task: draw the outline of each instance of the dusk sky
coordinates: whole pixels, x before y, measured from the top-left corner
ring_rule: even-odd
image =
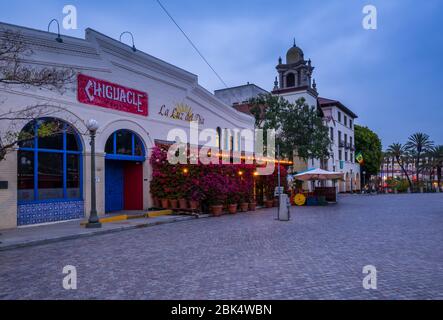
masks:
[[[235,86],[251,82],[267,90],[272,90],[279,55],[284,58],[294,39],[316,68],[314,73],[320,96],[339,100],[360,116],[356,124],[366,125],[379,134],[385,147],[393,142],[405,142],[409,135],[418,131],[428,133],[436,143],[443,144],[443,100],[440,96],[443,88],[443,0],[414,1],[406,0],[375,0],[295,1],[235,0],[191,1],[161,0],[165,6],[229,86]],[[155,0],[143,1],[54,1],[0,0],[0,21],[45,30],[51,18],[63,19],[62,6],[69,4],[76,5],[78,12],[78,30],[62,30],[62,34],[84,38],[84,28],[90,27],[117,40],[122,31],[132,31],[138,49],[185,69],[199,76],[199,83],[210,91],[223,88],[222,84],[189,44],[180,32],[161,9]],[[366,4],[376,5],[378,12],[378,30],[365,30],[362,26],[363,15],[362,10]]]

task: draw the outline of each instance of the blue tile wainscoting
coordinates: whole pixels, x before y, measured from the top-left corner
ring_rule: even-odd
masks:
[[[18,204],[18,215],[17,222],[18,226],[37,224],[70,220],[84,218],[84,201],[63,201],[61,202],[47,202],[27,204]]]

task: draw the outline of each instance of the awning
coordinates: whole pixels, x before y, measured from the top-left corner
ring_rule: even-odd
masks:
[[[344,180],[344,173],[338,172],[332,172],[321,169],[318,169],[314,168],[298,174],[294,176],[295,179],[303,181],[328,180]]]

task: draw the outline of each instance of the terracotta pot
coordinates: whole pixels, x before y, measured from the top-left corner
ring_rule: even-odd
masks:
[[[253,202],[249,203],[249,210],[252,211],[256,211],[256,202]]]
[[[212,214],[217,217],[222,215],[223,210],[223,206],[221,205],[212,205],[214,206],[210,206],[210,208],[211,214]]]
[[[186,209],[188,208],[187,204],[187,200],[185,199],[180,199],[178,200],[179,204],[179,209]]]
[[[228,211],[230,214],[234,214],[238,212],[237,211],[238,204],[229,204],[228,207]]]
[[[167,199],[161,199],[161,207],[164,209],[168,209],[169,204],[169,200]]]
[[[249,208],[249,203],[245,202],[246,203],[242,203],[241,202],[240,207],[241,212],[247,212]]]
[[[278,199],[274,199],[273,202],[273,206],[275,207],[279,207],[279,200]]]
[[[195,210],[197,210],[199,207],[199,202],[197,201],[191,200],[190,199],[189,204],[190,209]]]
[[[172,209],[177,209],[178,207],[178,200],[174,199],[170,199],[169,201]]]
[[[263,203],[265,203],[265,207],[268,208],[272,208],[273,206],[274,201],[272,200],[267,200]]]

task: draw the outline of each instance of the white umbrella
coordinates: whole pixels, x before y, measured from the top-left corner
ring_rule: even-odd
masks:
[[[322,180],[337,180],[339,179],[344,180],[344,173],[336,172],[332,172],[321,169],[313,169],[306,171],[298,174],[294,176],[295,179],[303,181]]]

